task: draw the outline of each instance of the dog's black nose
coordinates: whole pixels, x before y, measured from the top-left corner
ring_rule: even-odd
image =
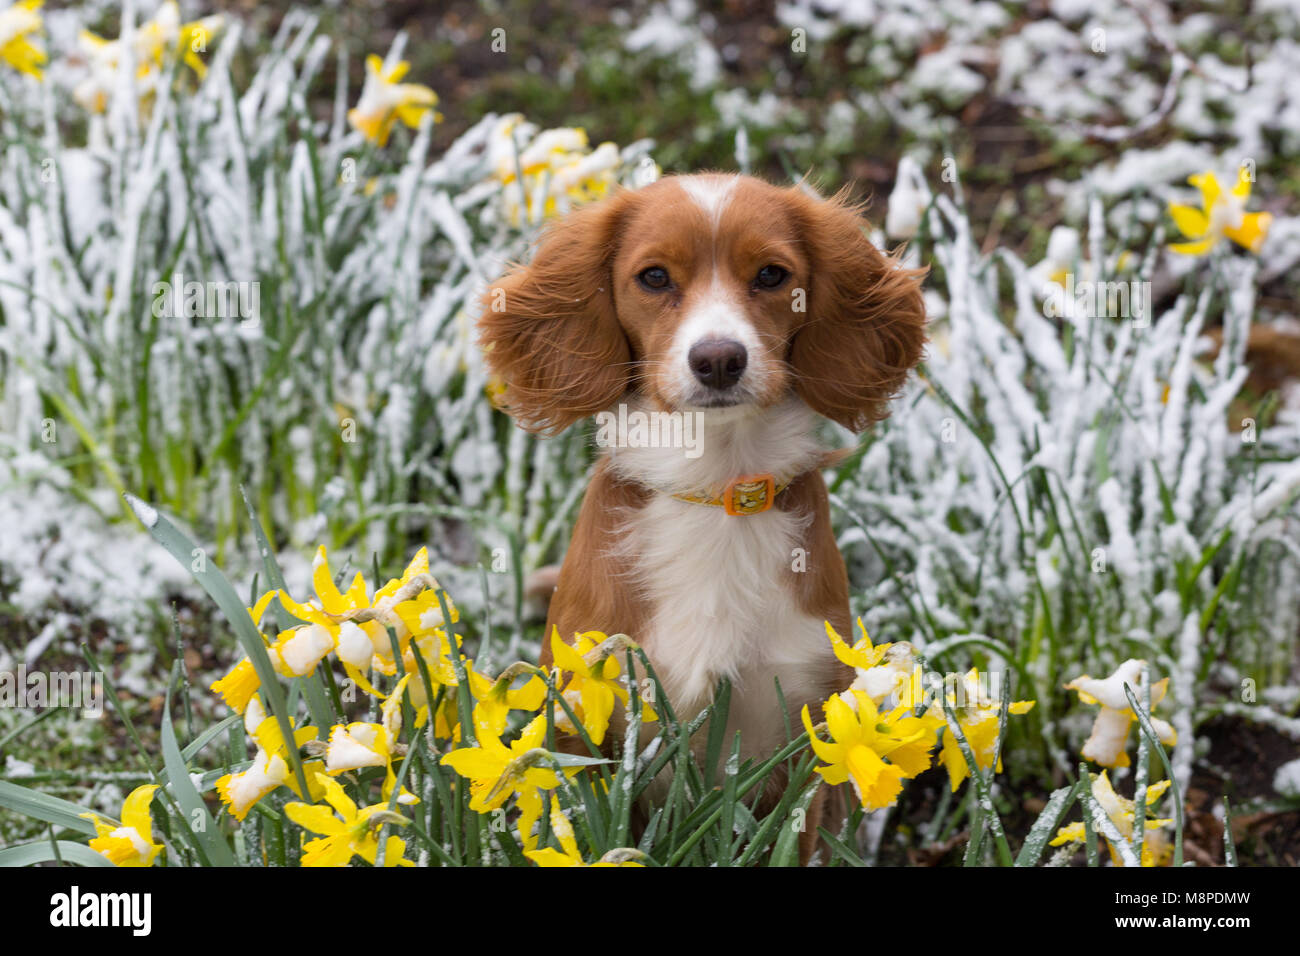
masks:
[[[736,384],[740,379],[747,365],[747,351],[743,345],[733,340],[707,340],[693,345],[688,354],[688,362],[696,378],[704,385],[718,389],[726,389]]]

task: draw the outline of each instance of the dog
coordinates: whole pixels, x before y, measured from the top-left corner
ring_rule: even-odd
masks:
[[[853,672],[834,657],[824,626],[851,633],[847,572],[833,535],[823,469],[830,459],[816,438],[820,415],[859,433],[886,416],[888,404],[922,356],[926,320],[918,270],[907,269],[867,241],[860,211],[843,196],[822,199],[798,186],[778,187],[748,176],[710,173],[669,177],[637,190],[623,190],[567,215],[544,231],[530,264],[514,268],[486,290],[478,337],[488,368],[506,384],[501,404],[524,429],[552,435],[589,416],[603,417],[617,435],[594,468],[548,610],[546,635],[598,631],[627,634],[644,649],[678,718],[686,721],[709,704],[720,678],[732,682],[726,741],[741,733],[741,757],[764,759],[787,741],[787,716],[795,729],[804,704],[820,719],[822,701],[851,684]],[[655,414],[682,417],[672,435],[692,434],[692,449],[639,440],[615,423],[652,420]],[[807,861],[825,805],[826,787],[809,810],[800,854]],[[786,783],[775,776],[757,802],[760,811],[773,805]],[[542,663],[551,663],[549,640],[543,640]]]

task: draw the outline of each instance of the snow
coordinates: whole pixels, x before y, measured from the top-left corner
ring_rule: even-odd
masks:
[[[14,780],[32,776],[35,772],[35,766],[30,762],[18,758],[11,754],[7,754],[4,767],[4,777]]]
[[[0,650],[0,668],[13,666],[15,652],[32,664],[52,647],[79,655],[72,637],[83,632],[87,619],[106,620],[114,636],[127,641],[133,652],[152,653],[152,646],[138,625],[151,620],[157,607],[165,607],[169,594],[184,593],[193,586],[189,573],[148,536],[124,523],[112,523],[92,506],[68,496],[64,475],[39,454],[27,452],[6,456],[0,444],[0,514],[5,544],[0,551],[0,583],[5,586],[5,601],[30,622],[41,624],[38,636],[25,648]]]
[[[641,23],[624,37],[624,48],[633,53],[650,52],[657,56],[680,59],[685,63],[690,75],[691,86],[698,91],[714,86],[721,75],[722,65],[721,56],[707,38],[701,24],[701,16],[692,0],[670,0],[654,5]]]
[[[152,529],[157,525],[159,518],[158,511],[142,500],[128,493],[125,496],[134,513],[146,527]]]
[[[1300,799],[1300,759],[1296,759],[1284,764],[1277,769],[1273,779],[1273,788],[1281,796],[1293,799]]]

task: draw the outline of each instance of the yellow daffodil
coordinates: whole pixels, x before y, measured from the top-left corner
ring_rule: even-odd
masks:
[[[331,775],[372,767],[383,767],[388,765],[391,756],[386,731],[382,725],[364,722],[354,722],[346,725],[335,725],[331,731],[325,761],[326,771]]]
[[[536,711],[546,699],[546,684],[536,673],[537,668],[521,662],[507,669],[495,681],[476,671],[471,670],[468,675],[471,689],[476,701],[473,716],[476,732],[498,738],[504,733],[510,710]],[[516,678],[526,673],[530,675],[528,680],[517,689],[510,686]]]
[[[1267,235],[1272,216],[1267,212],[1246,213],[1245,208],[1253,183],[1244,164],[1239,170],[1236,184],[1225,193],[1214,171],[1191,176],[1188,181],[1200,190],[1202,201],[1201,209],[1188,205],[1169,203],[1169,211],[1176,225],[1192,241],[1170,245],[1171,251],[1186,255],[1203,256],[1225,237],[1257,255]]]
[[[959,698],[956,687],[948,697],[958,724],[970,747],[978,767],[984,771],[992,767],[995,773],[1003,771],[1000,753],[995,768],[993,765],[1000,719],[1001,703],[985,693],[977,669],[973,669],[963,676]],[[951,789],[955,791],[969,774],[969,767],[954,734],[950,730],[945,734],[939,760],[949,773]],[[1023,715],[1035,707],[1035,700],[1009,702],[1009,715]],[[936,701],[927,713],[937,721],[946,722],[942,704]]]
[[[436,736],[459,742],[461,735],[459,720],[459,677],[451,655],[450,642],[445,631],[438,629],[413,639],[404,655],[404,666],[412,679],[408,691],[408,697],[415,714],[415,729],[423,728],[430,716],[430,692],[435,699],[440,692],[443,697],[434,715]],[[490,683],[489,679],[475,671],[474,661],[460,654],[461,663],[472,686],[483,686]],[[425,663],[424,671],[420,672],[415,658],[416,653]]]
[[[553,789],[559,785],[559,776],[549,763],[550,753],[543,748],[546,731],[546,719],[538,716],[524,728],[519,739],[512,742],[508,747],[492,736],[480,736],[477,746],[453,750],[442,757],[440,763],[451,767],[461,776],[470,780],[472,799],[469,807],[479,813],[486,813],[503,806],[511,795],[517,795],[517,804],[521,813],[519,831],[526,847],[536,844],[531,828],[540,817],[543,805],[541,791]],[[564,769],[565,776],[573,776],[580,768],[574,767]]]
[[[432,89],[418,84],[406,84],[399,82],[409,70],[410,64],[403,60],[386,72],[381,58],[371,54],[366,61],[366,77],[357,106],[348,112],[348,121],[369,140],[382,147],[386,144],[395,123],[399,120],[411,128],[417,128],[424,113],[437,105],[438,97]],[[435,122],[441,119],[441,115],[434,112]]]
[[[78,47],[89,72],[73,89],[73,98],[86,112],[101,114],[106,112],[114,85],[120,48],[115,41],[109,41],[88,31],[82,31],[78,38]]]
[[[222,29],[225,20],[219,15],[213,15],[193,22],[182,24],[179,29],[179,47],[183,60],[201,80],[206,77],[207,67],[198,54],[207,51],[208,45],[217,32]]]
[[[546,720],[538,716],[526,726],[518,739],[506,746],[495,737],[485,736],[479,740],[477,746],[455,750],[444,755],[440,762],[451,767],[460,775],[470,780],[472,797],[470,807],[477,812],[486,812],[503,805],[513,793],[552,789],[560,784],[558,774],[546,763],[550,754],[542,747],[546,732]]]
[[[436,737],[450,740],[457,745],[462,740],[462,732],[459,717],[458,687],[449,685],[444,688],[442,701],[435,709],[433,715],[434,726],[432,731]],[[416,710],[415,729],[422,729],[430,720],[429,705],[423,702],[418,705]],[[425,699],[421,685],[417,684],[412,686],[411,697],[413,701]]]
[[[823,623],[837,659],[855,669],[856,675],[850,689],[865,692],[878,708],[885,705],[887,698],[891,700],[891,707],[902,703],[902,685],[911,676],[919,680],[920,669],[915,660],[915,648],[908,642],[889,643],[873,645],[860,618],[856,622],[862,638],[850,647],[834,630],[828,621]],[[855,706],[856,697],[849,695],[846,699],[850,706]]]
[[[320,661],[334,649],[335,638],[329,629],[316,623],[282,631],[268,651],[272,664],[279,673],[288,677],[305,675],[312,672]],[[242,707],[236,706],[241,700],[246,701],[248,692],[257,690],[257,677],[250,660],[244,659],[225,678],[212,685],[212,689],[222,695],[233,708],[242,712]],[[249,610],[256,627],[275,592],[269,592],[260,599],[255,607]]]
[[[620,679],[621,670],[616,654],[618,647],[605,643],[609,640],[603,632],[593,631],[575,635],[575,643],[572,647],[560,639],[558,629],[553,629],[551,643],[554,665],[571,676],[561,694],[572,706],[593,744],[599,746],[604,740],[616,700],[626,708],[629,701],[628,691]],[[556,721],[558,726],[570,733],[578,732],[562,709],[557,706]],[[656,722],[657,715],[651,706],[643,700],[642,722]],[[630,642],[624,641],[620,646],[631,646]]]
[[[562,848],[562,852],[549,847],[536,850],[525,850],[525,856],[540,867],[641,867],[644,865],[629,857],[640,854],[636,850],[620,849],[611,851],[595,864],[586,864],[579,850],[571,823],[561,810],[556,799],[552,794],[549,815],[551,828]]]
[[[870,668],[858,670],[852,688],[865,692],[878,707],[890,707],[921,700],[923,671],[917,659],[916,649],[910,642],[902,641],[881,646],[887,648],[880,661]]]
[[[94,813],[82,813],[81,817],[91,820],[98,836],[89,841],[89,846],[119,867],[150,867],[164,846],[153,842],[152,820],[149,808],[154,794],[159,788],[155,785],[145,785],[134,790],[124,801],[120,827]]]
[[[455,674],[449,637],[444,627],[443,616],[434,590],[426,590],[412,599],[395,603],[392,611],[403,623],[410,636],[409,640],[400,642],[404,666],[408,671],[416,668],[415,650],[419,652],[440,682],[453,683]],[[387,675],[396,672],[390,641],[383,654],[377,654],[373,665]],[[458,620],[458,610],[449,602],[448,607],[453,623]],[[457,647],[461,644],[458,636]]]
[[[278,720],[269,716],[258,723],[252,735],[255,742],[262,750],[272,755],[287,756],[287,745]],[[306,725],[292,729],[295,747],[301,748],[304,743],[317,737],[319,732],[315,726]],[[260,700],[256,700],[256,706],[260,708]]]
[[[1064,225],[1054,227],[1050,233],[1044,258],[1029,269],[1027,274],[1038,298],[1060,293],[1066,286],[1068,276],[1077,270],[1080,274],[1075,278],[1088,281],[1095,277],[1092,263],[1080,258],[1080,237],[1077,230]]]
[[[459,723],[459,687],[454,673],[447,673],[441,679],[431,674],[432,691],[436,697],[441,690],[442,698],[433,715],[435,723],[433,733],[438,737],[450,739],[458,743],[461,738],[461,729]],[[415,713],[414,725],[417,730],[422,729],[430,718],[430,701],[422,679],[418,679],[410,686],[408,695]],[[466,662],[467,671],[472,669],[472,662]]]
[[[243,712],[244,724],[246,734],[251,738],[256,739],[257,732],[267,715],[259,697],[255,693],[250,698]]]
[[[335,647],[334,639],[328,629],[320,625],[311,624],[281,632],[273,646],[268,649],[272,662],[278,672],[287,677],[302,676],[312,673],[316,667]]]
[[[283,589],[277,592],[283,606],[294,617],[305,622],[319,625],[337,636],[341,624],[359,611],[370,607],[367,584],[361,572],[356,573],[347,591],[340,592],[334,582],[325,547],[321,545],[318,549],[312,563],[312,582],[316,597],[311,603],[297,603]],[[420,551],[418,558],[426,552]]]
[[[133,37],[135,53],[141,66],[162,67],[168,49],[173,41],[178,41],[180,18],[178,4],[167,0],[158,9],[153,18],[142,23],[136,29]]]
[[[395,686],[392,692],[381,706],[381,714],[382,726],[388,734],[390,741],[396,742],[399,737],[402,728],[403,718],[401,705],[403,694],[411,683],[413,675],[409,671]]]
[[[395,741],[381,724],[355,722],[345,726],[337,724],[333,729],[327,746],[326,769],[331,776],[368,767],[384,767],[386,772],[382,793],[385,800],[389,799],[397,782],[392,763],[394,756],[392,748]],[[417,803],[419,799],[403,787],[397,798],[397,803],[407,805]]]
[[[382,723],[354,722],[344,725],[334,725],[326,748],[325,771],[331,776],[372,767],[384,767],[386,772],[383,793],[385,800],[390,797],[397,781],[393,765],[401,728],[401,703],[402,695],[410,678],[409,673],[400,682],[382,706]],[[415,796],[404,788],[398,796],[398,803],[411,804],[419,802]]]
[[[1137,716],[1129,705],[1123,686],[1129,684],[1139,701],[1143,700],[1143,689],[1140,683],[1143,661],[1131,659],[1121,664],[1111,676],[1096,680],[1085,673],[1064,686],[1077,692],[1081,703],[1101,706],[1090,735],[1081,751],[1082,755],[1104,767],[1127,767],[1130,763],[1126,748],[1131,725]],[[1169,746],[1176,744],[1178,734],[1169,723],[1151,715],[1152,726],[1161,742]],[[1167,694],[1168,677],[1151,684],[1150,705],[1153,710]]]
[[[317,652],[322,652],[318,662],[332,649],[340,649],[344,638],[348,643],[339,655],[349,679],[370,695],[383,697],[365,676],[364,672],[377,649],[387,643],[387,632],[379,619],[358,624],[350,619],[362,610],[369,609],[370,603],[364,576],[358,570],[346,592],[341,593],[334,583],[325,546],[320,545],[312,562],[312,586],[316,592],[316,601],[311,604],[300,604],[283,591],[279,591],[279,601],[291,615],[321,629],[303,636],[303,663]]]
[[[0,59],[19,71],[42,80],[41,66],[48,60],[43,48],[32,40],[33,35],[43,30],[43,22],[38,11],[44,0],[19,0],[0,12]]]
[[[405,818],[388,810],[387,802],[360,808],[348,797],[341,786],[327,775],[319,774],[317,778],[329,807],[299,803],[286,803],[285,812],[290,820],[307,830],[322,836],[318,839],[304,842],[302,865],[310,867],[345,867],[355,855],[374,865],[379,848],[378,833],[384,823],[403,825],[410,822]],[[396,836],[390,836],[385,845],[384,866],[415,866],[414,862],[404,858],[405,842]]]
[[[336,648],[337,655],[342,662],[359,670],[370,668],[378,646],[378,637],[351,620],[340,623]],[[386,631],[382,636],[387,639]]]
[[[400,578],[390,580],[370,597],[364,576],[358,572],[345,592],[340,592],[334,583],[325,547],[321,546],[313,562],[313,586],[317,597],[310,603],[298,603],[282,590],[278,594],[282,604],[292,616],[326,631],[349,677],[362,689],[373,696],[384,698],[363,673],[369,666],[389,675],[396,674],[396,664],[387,628],[393,628],[408,672],[414,671],[417,665],[410,647],[413,638],[422,643],[421,652],[432,669],[437,670],[440,655],[429,650],[436,642],[450,650],[438,598],[439,582],[428,573],[427,549],[417,552]],[[325,638],[319,631],[300,636],[302,653],[293,657],[300,665],[309,662],[315,653],[324,651]],[[459,618],[453,603],[447,602],[453,623]]]
[[[248,703],[261,685],[251,660],[244,658],[224,677],[211,685],[210,689],[221,696],[227,705],[242,715]]]
[[[531,223],[567,212],[572,206],[604,197],[617,181],[617,172],[623,161],[615,143],[605,142],[594,150],[590,149],[586,132],[580,128],[559,128],[541,131],[517,113],[501,118],[489,142],[489,159],[500,183],[507,216],[513,224]]]
[[[880,715],[875,704],[863,691],[852,690],[844,694],[833,695],[825,704],[826,725],[832,741],[824,742],[817,736],[806,704],[801,714],[814,751],[827,765],[815,769],[830,785],[850,781],[863,807],[870,810],[893,805],[901,791],[903,779],[915,777],[930,766],[930,752],[936,743],[933,722],[911,716],[908,708],[900,707],[886,715]]]
[[[251,809],[260,799],[281,786],[288,786],[299,798],[303,797],[295,775],[289,765],[287,748],[277,720],[273,717],[264,717],[251,733],[259,748],[251,766],[237,773],[226,774],[217,781],[216,788],[223,803],[237,820],[243,820]],[[305,726],[294,731],[294,747],[298,748],[317,736],[317,728]],[[320,761],[304,762],[304,771],[309,787],[313,786],[314,770],[320,766]],[[247,708],[249,712],[262,713],[260,702],[254,697]],[[307,795],[313,799],[319,799],[319,792]],[[252,722],[246,712],[246,724]]]
[[[859,670],[867,670],[878,665],[892,645],[888,643],[874,646],[873,645],[860,618],[856,622],[863,637],[850,647],[836,632],[828,621],[824,622],[824,626],[836,657],[843,663]]]
[[[1131,842],[1134,836],[1136,801],[1119,796],[1114,790],[1105,770],[1098,775],[1093,775],[1091,785],[1093,796],[1124,839]],[[1146,818],[1144,827],[1147,832],[1144,838],[1140,863],[1143,868],[1166,865],[1173,851],[1166,829],[1173,821],[1169,819],[1156,819]],[[1083,822],[1063,826],[1051,842],[1051,846],[1061,846],[1067,843],[1082,843],[1086,841],[1086,832]],[[1146,797],[1147,807],[1152,807],[1170,787],[1170,780],[1164,780],[1148,787]],[[1123,859],[1113,845],[1102,836],[1115,866],[1123,866]]]
[[[219,15],[188,23],[181,23],[179,8],[175,0],[165,0],[151,19],[138,26],[132,38],[137,64],[161,70],[166,64],[168,57],[177,52],[201,78],[206,72],[206,67],[196,54],[205,51],[208,43],[224,22]]]
[[[615,181],[614,173],[620,162],[619,148],[612,142],[605,142],[592,151],[575,160],[561,165],[554,170],[552,191],[567,198],[570,203],[587,202],[603,198]]]
[[[210,689],[221,696],[227,705],[240,714],[244,713],[249,701],[260,687],[260,682],[250,658],[243,658],[226,676],[210,685]],[[275,591],[267,591],[248,611],[255,627],[260,627],[261,620],[275,595]]]
[[[251,809],[260,799],[279,787],[290,782],[292,774],[286,761],[280,756],[271,756],[259,750],[251,766],[241,772],[225,775],[217,781],[218,794],[234,818],[242,821]]]
[[[129,44],[136,71],[136,88],[143,98],[151,96],[166,69],[169,57],[179,55],[201,79],[206,73],[206,66],[197,54],[206,51],[208,44],[225,22],[219,14],[188,23],[181,23],[179,8],[175,0],[165,0],[151,18],[116,40],[108,40],[84,30],[79,38],[79,45],[89,73],[74,89],[73,97],[87,112],[104,113],[116,85],[116,76],[123,57],[124,45]]]

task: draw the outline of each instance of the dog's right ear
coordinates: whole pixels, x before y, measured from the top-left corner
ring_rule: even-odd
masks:
[[[545,231],[530,265],[516,268],[489,287],[484,296],[479,339],[488,366],[506,385],[502,406],[523,428],[553,435],[579,420],[611,406],[628,388],[631,372],[630,347],[616,316],[612,291],[611,264],[617,248],[620,228],[633,193],[623,192],[568,215]]]

